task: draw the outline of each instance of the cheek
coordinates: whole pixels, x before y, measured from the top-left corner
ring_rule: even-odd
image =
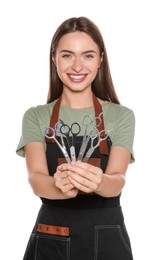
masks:
[[[90,80],[92,81],[96,78],[98,71],[98,67],[96,66],[91,69]]]
[[[89,64],[90,70],[95,71],[93,72],[97,72],[99,67],[100,67],[101,62],[99,61],[101,60],[97,59],[96,60],[92,62]]]
[[[60,61],[58,60],[56,64],[57,70],[58,71],[61,73],[65,72],[71,65],[71,63],[69,62],[64,61]]]
[[[92,66],[91,70],[93,75],[96,75],[98,73],[99,65],[97,62],[96,64]]]
[[[56,67],[57,69],[57,73],[59,77],[61,80],[61,81],[65,81],[66,79],[66,73],[68,68],[69,67],[65,65],[67,65],[65,62],[65,64],[61,62],[62,63],[57,63]]]

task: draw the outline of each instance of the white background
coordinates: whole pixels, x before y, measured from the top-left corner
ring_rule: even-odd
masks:
[[[155,131],[154,114],[154,96],[153,91],[155,84],[154,70],[155,66],[155,10],[153,0],[141,1],[110,0],[80,1],[26,0],[12,1],[5,0],[0,2],[0,94],[0,118],[1,154],[0,197],[1,201],[0,216],[0,232],[1,242],[0,259],[9,260],[21,260],[40,205],[40,199],[34,196],[27,180],[27,173],[24,159],[17,156],[15,152],[21,133],[21,125],[23,113],[31,106],[46,103],[49,75],[49,52],[52,36],[56,29],[63,20],[73,16],[86,16],[94,21],[100,29],[106,44],[112,75],[116,90],[122,104],[134,110],[136,118],[136,131],[134,148],[137,162],[129,166],[127,174],[127,183],[123,191],[121,201],[124,211],[126,222],[132,245],[135,260],[155,259],[153,235],[155,231],[154,224],[155,219],[154,206],[155,191],[154,174],[154,135]]]

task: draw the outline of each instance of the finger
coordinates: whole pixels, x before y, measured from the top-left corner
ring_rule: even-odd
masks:
[[[69,179],[70,178],[65,178],[67,179],[61,179],[63,180],[57,181],[55,182],[55,186],[64,192],[68,191],[74,188],[73,183],[72,185]]]
[[[65,196],[69,198],[73,198],[77,196],[78,192],[79,191],[75,188],[72,189],[68,191],[64,192],[63,192]]]
[[[67,172],[56,172],[53,177],[54,177],[55,180],[60,180],[66,178],[67,178]]]
[[[60,169],[60,171],[64,171],[68,169],[67,168],[68,163],[64,163],[60,165],[57,167],[58,172]]]
[[[84,186],[90,189],[94,192],[97,190],[103,179],[103,175],[102,173],[97,175],[95,175],[89,172],[77,167],[72,167],[74,168],[73,170],[75,171],[67,171],[68,178],[69,177],[70,177],[79,184],[82,185],[79,187],[78,185],[74,186],[78,189],[84,190],[80,187],[83,186]],[[76,185],[73,182],[71,183],[74,185]]]
[[[86,189],[90,189],[88,190],[95,191],[97,189],[98,185],[98,183],[94,181],[88,179],[78,174],[72,174],[68,176],[69,179],[72,184],[75,185],[76,188],[81,190],[84,191]]]
[[[93,191],[93,190],[86,186],[85,186],[82,184],[73,179],[74,178],[69,177],[70,181],[75,188],[82,191],[86,193],[89,193]]]
[[[55,185],[63,186],[69,184],[70,184],[70,182],[69,178],[65,178],[57,180],[56,179]]]
[[[90,172],[97,175],[102,173],[103,175],[102,169],[98,167],[91,165],[91,164],[79,161],[75,161],[77,162],[73,162],[72,161],[71,166],[76,166],[80,168]],[[68,166],[67,167],[68,169]]]
[[[76,174],[78,179],[78,176],[81,176],[85,178],[94,182],[95,181],[95,177],[94,174],[82,168],[75,166],[70,165],[69,168],[68,166],[69,171],[67,171],[67,175],[71,177],[74,176],[73,179],[75,176]]]
[[[67,185],[61,187],[61,191],[64,193],[68,192],[74,189],[74,185],[72,185],[71,183]]]

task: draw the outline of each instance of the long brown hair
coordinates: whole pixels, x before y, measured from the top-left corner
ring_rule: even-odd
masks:
[[[98,46],[100,51],[100,55],[103,55],[103,60],[101,64],[95,79],[92,83],[92,90],[95,95],[99,98],[103,100],[110,101],[115,103],[120,104],[120,103],[116,94],[113,83],[111,75],[110,70],[107,54],[104,42],[101,34],[97,26],[89,19],[85,17],[74,17],[64,21],[58,28],[55,33],[52,40],[51,44],[50,55],[50,83],[47,101],[49,103],[60,97],[62,93],[63,86],[62,82],[58,76],[55,65],[52,59],[53,56],[55,55],[58,44],[62,36],[68,33],[79,31],[87,33],[94,41]]]

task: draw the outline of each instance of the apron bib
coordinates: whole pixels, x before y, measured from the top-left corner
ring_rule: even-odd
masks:
[[[123,214],[119,202],[120,196],[112,198],[105,198],[95,194],[86,194],[78,192],[80,193],[74,198],[63,200],[52,200],[41,198],[43,203],[40,210],[34,227],[25,253],[24,260],[105,260],[133,260],[130,242],[124,222]],[[46,150],[47,162],[50,176],[53,176],[58,165],[65,161],[62,153],[56,143],[51,139],[46,139]],[[95,150],[88,162],[101,168],[105,172],[108,161],[111,144],[110,138],[108,138],[101,142],[99,148],[95,149]],[[60,97],[55,104],[50,122],[50,127],[54,127],[59,118],[59,110],[61,101]],[[95,96],[93,96],[95,114],[96,118],[102,111],[102,107]],[[82,136],[76,138],[76,152],[78,155],[82,140]],[[99,131],[104,130],[104,120],[102,117],[102,123],[98,129]]]

